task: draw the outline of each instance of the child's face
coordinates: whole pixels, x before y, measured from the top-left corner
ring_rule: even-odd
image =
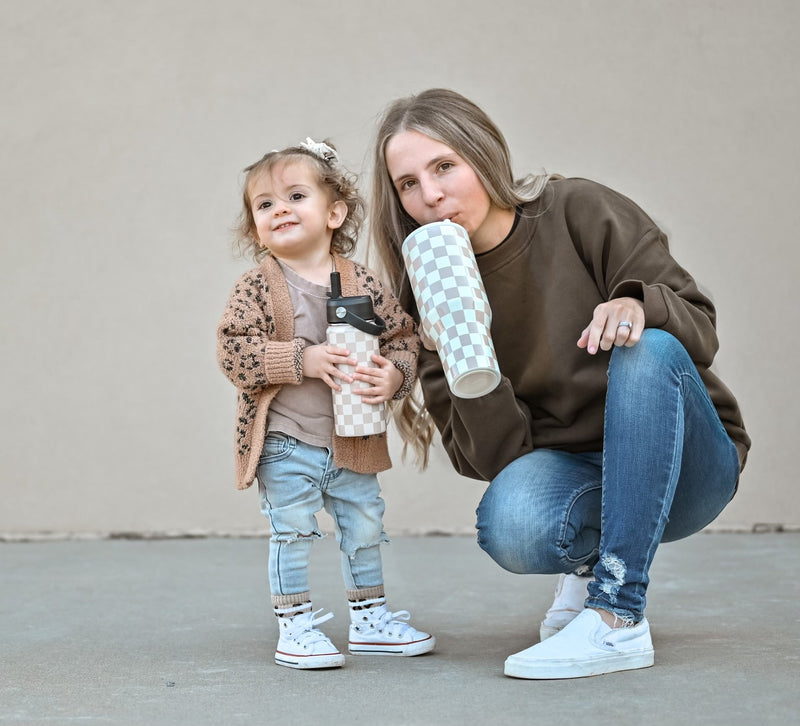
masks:
[[[329,252],[333,230],[342,225],[348,209],[343,201],[331,201],[328,191],[319,184],[317,174],[311,162],[291,159],[277,164],[271,169],[253,178],[247,189],[259,244],[268,249],[276,257],[290,261],[309,261]]]

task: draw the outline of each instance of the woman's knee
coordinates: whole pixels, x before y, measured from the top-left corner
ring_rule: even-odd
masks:
[[[548,563],[550,557],[543,557],[542,553],[550,550],[553,538],[550,532],[553,522],[540,521],[534,508],[524,505],[518,496],[505,497],[508,492],[497,491],[490,486],[477,508],[477,540],[479,545],[498,565],[511,572],[519,574],[529,574],[553,571]]]
[[[577,454],[545,449],[538,449],[509,464],[488,487],[477,511],[478,544],[502,567],[514,573],[554,573],[571,571],[591,558],[596,544],[596,532],[599,528],[599,504],[601,473],[601,454]]]
[[[650,375],[661,375],[664,370],[689,366],[694,367],[686,350],[680,341],[667,331],[655,328],[644,329],[640,342],[629,348],[623,346],[613,348],[609,373],[623,371],[625,375],[645,376]]]

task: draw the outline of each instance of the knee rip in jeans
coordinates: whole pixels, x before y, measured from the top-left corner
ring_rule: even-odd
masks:
[[[288,544],[307,539],[321,539],[326,536],[317,530],[312,530],[311,532],[306,534],[297,531],[274,534],[271,538],[272,541]]]
[[[342,551],[352,560],[357,554],[359,550],[372,548],[384,544],[388,544],[390,541],[386,535],[382,534],[377,540],[371,543],[360,544],[346,549],[342,545]]]

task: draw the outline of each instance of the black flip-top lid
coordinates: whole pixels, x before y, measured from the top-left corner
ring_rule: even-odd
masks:
[[[327,302],[327,324],[349,324],[364,332],[377,336],[385,330],[385,322],[374,313],[372,300],[368,295],[343,297],[341,293],[340,273],[336,272],[331,272],[331,287],[330,298]]]

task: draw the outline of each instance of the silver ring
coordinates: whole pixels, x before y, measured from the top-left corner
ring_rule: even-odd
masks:
[[[622,327],[626,327],[630,329],[632,329],[632,322],[628,321],[622,321],[618,323],[618,328]]]

